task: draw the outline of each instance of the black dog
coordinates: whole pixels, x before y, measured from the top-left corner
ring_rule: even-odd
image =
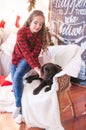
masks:
[[[47,85],[48,85],[50,86],[46,88],[45,91],[46,92],[50,90],[51,88],[52,83],[53,85],[53,79],[54,75],[58,73],[62,70],[60,66],[52,63],[48,63],[44,64],[41,68],[41,74],[42,78],[40,78],[38,74],[30,76],[26,78],[27,82],[30,83],[34,80],[40,80],[41,82],[39,86],[35,89],[34,89],[33,93],[34,95],[38,94],[41,90],[43,88]]]

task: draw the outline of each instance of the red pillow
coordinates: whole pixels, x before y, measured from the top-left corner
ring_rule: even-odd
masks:
[[[4,79],[8,76],[0,76],[0,84],[1,86],[5,86],[12,85],[12,82],[11,82]]]

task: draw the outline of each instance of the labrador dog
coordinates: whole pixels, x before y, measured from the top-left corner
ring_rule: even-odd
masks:
[[[41,81],[40,85],[36,88],[34,89],[33,93],[34,95],[38,94],[41,90],[42,89],[47,85],[50,86],[45,88],[45,92],[49,91],[50,90],[53,83],[53,78],[55,74],[59,73],[62,69],[60,66],[52,63],[47,63],[45,64],[41,67],[41,77],[43,78],[40,78],[38,74],[30,76],[26,78],[28,84],[29,83],[30,83],[34,80],[40,80]]]

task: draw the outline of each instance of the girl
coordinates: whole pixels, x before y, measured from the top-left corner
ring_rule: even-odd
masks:
[[[13,53],[12,54],[12,63],[11,70],[13,83],[13,87],[15,98],[15,102],[16,106],[13,112],[13,118],[19,117],[16,121],[17,123],[21,123],[22,121],[22,114],[21,105],[21,101],[23,90],[23,78],[26,73],[32,69],[34,69],[39,75],[40,77],[40,66],[38,58],[39,54],[41,50],[41,48],[45,48],[46,46],[46,40],[44,35],[45,33],[45,18],[43,12],[39,10],[36,10],[32,12],[29,17],[26,21],[23,27],[20,28],[17,33],[17,37],[16,42]]]

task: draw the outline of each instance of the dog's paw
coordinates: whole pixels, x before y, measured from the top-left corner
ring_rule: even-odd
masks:
[[[34,88],[33,95],[37,95],[39,92],[40,91],[36,88],[35,90]]]
[[[31,83],[32,81],[32,79],[28,77],[29,78],[26,78],[27,83]]]
[[[45,92],[47,92],[52,89],[50,87],[46,87],[48,88],[45,88]]]

